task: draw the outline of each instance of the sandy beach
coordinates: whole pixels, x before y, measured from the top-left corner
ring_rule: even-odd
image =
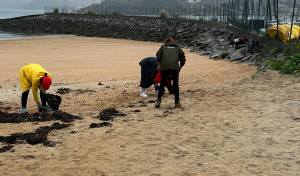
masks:
[[[192,53],[185,49],[187,60],[186,64],[180,73],[180,97],[183,108],[174,108],[174,96],[167,94],[163,97],[161,108],[155,110],[153,101],[157,99],[153,87],[147,90],[149,97],[143,98],[139,96],[140,67],[139,63],[143,58],[155,55],[161,43],[144,42],[112,39],[77,37],[51,37],[0,41],[0,111],[19,114],[21,90],[18,77],[20,68],[29,63],[39,63],[53,75],[53,84],[48,92],[53,93],[62,88],[70,88],[71,92],[60,96],[63,100],[59,110],[82,117],[84,119],[74,121],[70,127],[52,132],[48,135],[48,139],[55,142],[56,146],[48,147],[41,144],[33,145],[26,143],[14,144],[13,149],[0,154],[0,175],[87,175],[118,176],[122,175],[135,176],[147,175],[152,176],[202,176],[223,175],[221,176],[268,175],[279,176],[284,175],[295,176],[300,174],[300,78],[286,75],[280,75],[274,71],[268,71],[254,78],[256,67],[219,60],[214,60]],[[18,124],[0,123],[0,137],[16,133],[32,132],[39,127],[53,124],[55,122],[46,122],[32,123],[28,122]],[[101,123],[96,117],[105,108],[114,108],[127,115],[113,119],[112,127],[90,128],[90,123]],[[28,113],[35,113],[37,108],[30,92],[28,103]],[[80,93],[75,90],[86,90]],[[0,142],[0,147],[5,145]]]

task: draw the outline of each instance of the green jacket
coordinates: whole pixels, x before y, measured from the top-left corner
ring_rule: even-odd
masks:
[[[186,59],[185,58],[185,54],[180,47],[174,44],[169,44],[171,45],[162,45],[156,54],[157,60],[160,64],[160,69],[163,70],[175,70],[180,71],[180,67],[183,67],[185,63]],[[180,61],[180,66],[179,64]]]

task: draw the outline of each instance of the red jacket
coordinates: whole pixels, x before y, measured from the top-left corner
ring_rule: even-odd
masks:
[[[157,74],[154,80],[156,83],[160,83],[161,81],[161,69],[159,69]],[[167,80],[167,84],[171,83],[170,82],[169,77]]]

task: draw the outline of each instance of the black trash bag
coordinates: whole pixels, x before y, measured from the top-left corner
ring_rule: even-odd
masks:
[[[53,94],[47,94],[47,102],[50,107],[54,110],[58,110],[62,100],[60,96]]]

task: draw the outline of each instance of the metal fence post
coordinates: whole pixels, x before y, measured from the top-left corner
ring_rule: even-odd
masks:
[[[191,6],[189,6],[189,16],[188,14],[190,20],[191,16]]]
[[[296,0],[294,0],[294,3],[292,17],[291,26],[290,33],[289,40],[291,40],[291,38],[293,26],[294,14],[295,12]]]
[[[195,4],[194,9],[194,15],[196,21],[197,18],[197,9]]]
[[[204,21],[206,21],[206,14],[207,16],[206,11],[206,5],[204,5]]]

